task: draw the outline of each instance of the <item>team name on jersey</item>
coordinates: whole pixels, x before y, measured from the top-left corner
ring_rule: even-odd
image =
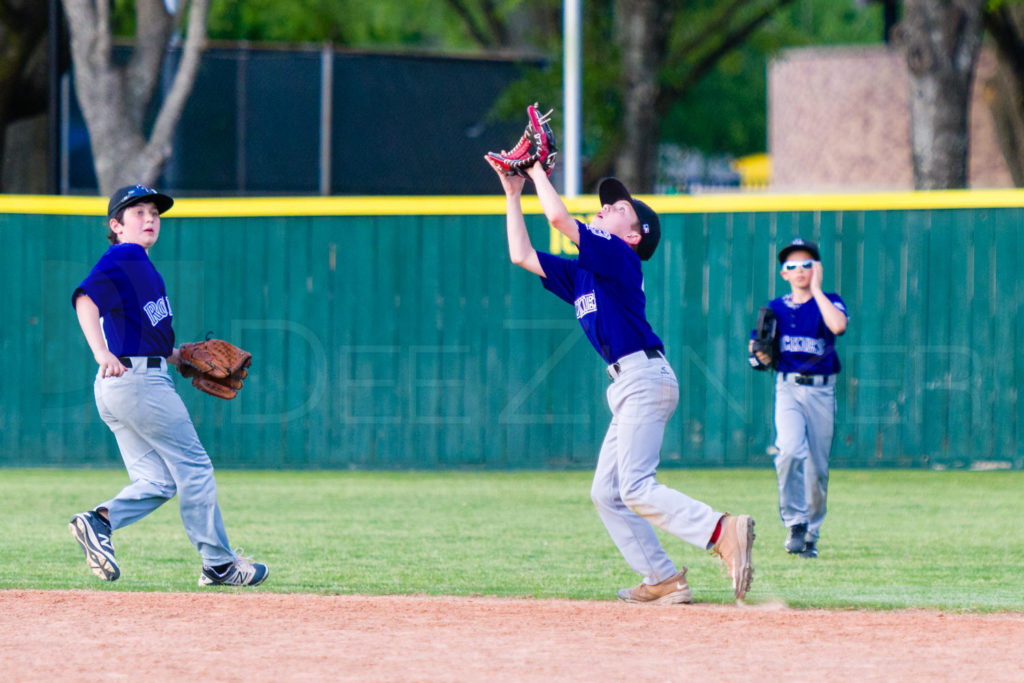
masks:
[[[584,316],[597,311],[596,297],[594,292],[589,292],[576,299],[574,303],[577,319],[582,319]]]
[[[787,352],[805,353],[817,355],[824,355],[825,351],[825,340],[818,338],[783,335],[780,340],[780,351]]]
[[[611,240],[611,235],[606,231],[602,229],[587,225],[586,227],[590,232],[596,236],[601,237],[607,240]]]
[[[172,314],[171,308],[167,297],[163,296],[154,301],[146,303],[143,308],[153,327],[157,326],[159,322]]]

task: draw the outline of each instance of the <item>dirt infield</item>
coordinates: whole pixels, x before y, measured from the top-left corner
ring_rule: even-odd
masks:
[[[582,680],[859,680],[1024,680],[1024,614],[962,615],[925,611],[890,612],[793,610],[782,607],[704,605],[653,607],[607,602],[405,596],[370,597],[251,593],[167,594],[109,592],[0,590],[0,677],[14,681],[119,680],[179,681],[360,680]]]

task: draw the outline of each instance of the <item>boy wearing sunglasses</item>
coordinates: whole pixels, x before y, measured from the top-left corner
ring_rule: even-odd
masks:
[[[835,350],[836,337],[844,333],[847,326],[846,307],[840,296],[822,291],[823,270],[817,244],[796,238],[779,252],[782,278],[790,284],[791,292],[768,303],[778,320],[779,350],[775,394],[776,457],[774,462],[777,474],[780,516],[788,531],[785,546],[787,552],[809,558],[818,557],[817,542],[826,510],[829,459],[834,429],[835,381],[841,365]],[[766,354],[758,353],[758,359],[766,365],[772,361]]]

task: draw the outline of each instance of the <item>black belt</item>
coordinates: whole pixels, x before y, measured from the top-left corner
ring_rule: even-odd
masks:
[[[160,368],[162,364],[163,358],[161,357],[153,357],[151,356],[147,358],[147,368]],[[122,356],[117,358],[126,368],[130,368],[133,366],[131,357],[126,356]]]
[[[798,385],[812,386],[817,385],[827,385],[833,375],[805,375],[797,373],[782,373],[783,377],[783,381],[787,381],[790,377]]]
[[[664,358],[663,352],[657,349],[650,348],[643,350],[648,359]],[[617,374],[622,370],[621,369],[618,362],[614,362],[611,366]]]

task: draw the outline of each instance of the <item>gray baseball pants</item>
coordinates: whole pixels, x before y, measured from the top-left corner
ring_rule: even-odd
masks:
[[[132,357],[132,365],[122,377],[97,377],[94,383],[94,394],[99,414],[114,434],[131,482],[113,498],[96,507],[107,509],[112,529],[118,529],[141,519],[178,494],[180,514],[187,536],[201,555],[206,566],[215,566],[233,562],[236,556],[230,548],[219,508],[212,464],[197,435],[187,410],[176,391],[164,360],[159,368],[148,368],[146,357]]]
[[[678,404],[679,390],[677,379],[668,363],[662,358],[648,359],[642,351],[619,359],[618,370],[608,368],[613,380],[606,393],[613,417],[600,451],[590,495],[608,532],[630,567],[644,577],[644,582],[652,585],[665,580],[677,573],[677,569],[660,544],[652,524],[702,549],[707,549],[712,534],[722,515],[705,504],[657,482],[655,477],[666,425]]]
[[[774,461],[777,475],[780,517],[785,526],[790,527],[797,524],[806,524],[808,529],[805,537],[808,542],[817,542],[826,511],[830,453],[834,434],[834,419],[836,407],[834,376],[829,377],[827,384],[820,386],[798,385],[791,374],[784,378],[783,373],[778,373],[776,380],[775,402],[776,454]]]

